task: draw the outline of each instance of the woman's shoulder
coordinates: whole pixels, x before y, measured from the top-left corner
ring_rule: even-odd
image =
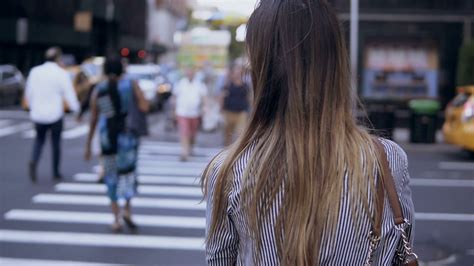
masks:
[[[385,139],[380,139],[380,142],[383,144],[392,175],[397,188],[398,193],[403,195],[402,191],[405,191],[409,185],[410,181],[410,177],[408,171],[408,161],[406,152],[402,148],[402,147],[393,141]]]
[[[384,147],[387,157],[388,160],[391,165],[395,162],[406,164],[404,166],[406,167],[408,162],[407,155],[403,148],[398,144],[394,141],[382,138],[379,138],[380,143],[381,142]]]
[[[233,160],[232,167],[232,171],[234,182],[240,179],[245,171],[246,168],[251,155],[254,148],[255,144],[251,144],[242,150],[237,157]],[[228,157],[231,153],[230,149],[228,148],[218,153],[210,163],[208,167],[210,171],[211,175],[211,179],[215,179],[217,175],[222,168],[224,163]]]

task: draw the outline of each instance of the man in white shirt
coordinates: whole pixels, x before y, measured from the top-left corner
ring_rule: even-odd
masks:
[[[182,148],[181,161],[186,161],[190,155],[193,146],[195,142],[196,135],[199,128],[200,119],[202,115],[205,104],[207,93],[207,88],[204,83],[195,77],[195,69],[186,69],[186,76],[180,80],[173,91],[175,106],[175,114],[178,124]]]
[[[36,169],[46,137],[47,132],[51,131],[52,148],[53,158],[53,175],[54,179],[61,179],[61,175],[59,167],[60,163],[61,145],[61,136],[63,125],[63,118],[66,107],[70,111],[78,113],[80,106],[70,78],[67,72],[58,65],[62,54],[61,49],[57,47],[52,47],[46,51],[45,57],[46,62],[39,66],[35,67],[31,70],[26,83],[25,99],[30,110],[30,118],[34,122],[36,131],[36,137],[29,167],[30,177],[33,182],[36,182]]]

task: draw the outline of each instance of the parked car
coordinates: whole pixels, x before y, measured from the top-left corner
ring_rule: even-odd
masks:
[[[126,77],[137,81],[144,94],[145,98],[149,101],[153,110],[161,110],[164,104],[168,99],[171,94],[171,85],[168,81],[166,77],[160,71],[160,67],[156,65],[127,65]]]
[[[474,85],[472,86],[457,87],[457,95],[447,106],[445,115],[446,119],[443,128],[444,138],[446,142],[460,147],[469,151],[474,154]]]
[[[7,106],[20,104],[23,93],[25,85],[25,81],[24,77],[20,71],[16,67],[12,65],[0,65],[0,106]]]

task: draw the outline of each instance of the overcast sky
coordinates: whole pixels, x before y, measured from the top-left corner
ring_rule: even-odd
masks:
[[[235,12],[239,13],[243,15],[249,16],[253,10],[255,6],[255,5],[258,0],[197,0],[197,4],[204,6],[214,6],[225,12]]]

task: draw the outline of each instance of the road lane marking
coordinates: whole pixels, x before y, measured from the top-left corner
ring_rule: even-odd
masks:
[[[140,174],[157,175],[161,175],[182,176],[189,176],[196,177],[201,176],[201,175],[204,170],[204,168],[200,169],[190,169],[186,168],[170,167],[140,167],[139,165],[138,169],[138,173]]]
[[[6,220],[36,221],[40,222],[67,223],[96,224],[112,224],[114,220],[112,213],[83,212],[65,211],[35,210],[23,210],[15,209],[7,212],[4,216]],[[162,227],[176,228],[197,229],[205,229],[205,218],[188,216],[174,216],[152,215],[140,215],[136,214],[132,216],[134,220],[139,226]]]
[[[450,221],[469,222],[474,222],[474,214],[467,214],[445,213],[432,213],[416,212],[415,215],[415,220],[418,221],[422,220],[429,221]]]
[[[143,140],[141,143],[145,144],[143,145],[160,146],[168,146],[177,147],[181,147],[181,143],[177,141],[168,141],[150,140]],[[210,147],[210,148],[203,147],[199,147],[203,149],[214,150],[219,150],[219,148]]]
[[[174,152],[178,151],[182,151],[182,149],[181,144],[177,143],[171,143],[173,142],[168,143],[156,144],[151,144],[148,142],[142,142],[140,146],[142,148],[145,150],[150,151],[155,151],[159,152],[164,150]],[[213,155],[219,153],[224,148],[212,148],[194,147],[193,150],[194,153],[202,155]]]
[[[474,163],[468,162],[440,162],[438,165],[439,169],[446,170],[461,170],[474,171]]]
[[[68,205],[83,205],[106,206],[110,204],[109,198],[105,196],[85,195],[75,195],[53,194],[43,193],[45,194],[38,194],[32,198],[33,203]],[[132,200],[133,207],[150,208],[176,209],[189,210],[206,210],[206,204],[196,199],[193,200],[189,199],[171,199],[143,198],[137,197]]]
[[[176,154],[177,155],[163,155],[155,154],[143,153],[139,152],[138,159],[138,161],[142,160],[157,161],[171,161],[178,162],[180,158],[180,155]],[[198,157],[191,156],[187,159],[189,160],[186,163],[192,162],[201,163],[208,163],[211,161],[212,157]]]
[[[474,187],[474,180],[452,179],[429,179],[413,178],[411,179],[410,180],[410,186],[423,186],[442,187]]]
[[[9,135],[14,134],[21,131],[30,129],[32,127],[32,123],[30,122],[23,122],[25,123],[21,123],[14,125],[1,128],[0,129],[0,137],[4,137]]]
[[[173,184],[180,185],[199,186],[200,178],[190,177],[178,177],[164,176],[142,175],[137,176],[139,184]],[[74,180],[80,182],[96,182],[99,178],[97,174],[85,173],[81,173],[74,175]]]
[[[23,110],[1,110],[0,113],[0,117],[10,118],[15,119],[28,119],[29,117],[29,113]]]
[[[149,147],[142,145],[140,145],[140,153],[151,154],[156,154],[177,155],[181,155],[182,151],[182,147],[168,147],[164,146],[160,147]],[[198,157],[211,157],[215,156],[218,152],[218,150],[214,151],[200,150],[198,148],[194,148],[196,149],[193,149],[193,156]]]
[[[137,169],[138,174],[143,175],[164,175],[182,177],[182,176],[189,177],[200,177],[204,170],[204,168],[202,169],[193,169],[174,167],[140,167],[140,165]],[[98,174],[101,173],[102,169],[100,165],[97,165],[92,168],[93,172]]]
[[[187,196],[202,197],[203,195],[201,189],[198,187],[191,187],[169,186],[160,186],[146,185],[142,185],[138,187],[138,193],[141,195],[154,195],[177,196]],[[107,189],[105,185],[101,184],[88,184],[66,183],[60,183],[55,186],[55,190],[59,192],[87,193],[106,193]]]
[[[72,139],[80,137],[85,135],[88,134],[89,130],[89,125],[80,125],[68,130],[63,131],[62,135],[62,139]]]
[[[35,129],[31,129],[26,131],[25,130],[22,134],[22,137],[27,139],[31,139],[36,137],[36,133]]]
[[[85,135],[89,132],[89,126],[87,125],[80,125],[82,126],[77,126],[67,130],[62,131],[62,139],[73,139],[78,138]],[[36,137],[36,131],[33,129],[26,131],[22,133],[23,138],[31,139]]]
[[[0,128],[3,127],[10,125],[12,121],[7,119],[0,119]]]
[[[3,230],[0,230],[0,242],[26,243],[31,244],[54,244],[61,245],[84,246],[118,247],[133,248],[145,248],[171,250],[181,250],[200,251],[204,250],[204,238],[200,237],[176,237],[154,236],[126,235],[114,235],[106,234],[84,233],[59,232],[43,231],[4,230]]]
[[[119,264],[110,264],[91,262],[70,261],[58,260],[52,260],[34,259],[14,258],[0,257],[0,265],[7,266],[20,266],[18,265],[29,266],[33,265],[36,266],[119,266]]]
[[[155,160],[143,159],[139,159],[138,162],[138,166],[149,167],[174,167],[181,168],[183,167],[197,169],[203,169],[207,166],[208,162],[180,162],[175,159],[176,160]]]

